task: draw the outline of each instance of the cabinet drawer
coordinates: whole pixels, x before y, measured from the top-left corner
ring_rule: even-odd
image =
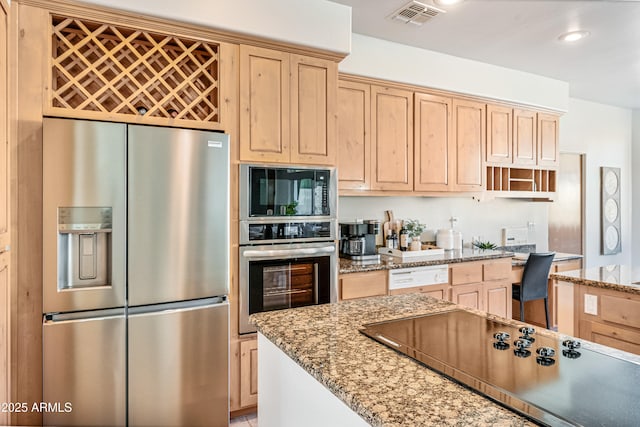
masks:
[[[605,321],[628,326],[636,328],[640,328],[640,300],[634,300],[606,295],[601,296],[600,306],[601,318]]]
[[[483,277],[484,281],[497,280],[507,279],[510,277],[512,269],[511,262],[499,262],[487,263],[483,264]]]
[[[340,284],[340,299],[344,300],[367,297],[385,295],[387,294],[387,271],[376,271],[378,272],[354,273],[341,275],[339,280]]]
[[[611,325],[602,324],[598,322],[582,321],[580,328],[580,336],[585,339],[589,340],[593,342],[622,350],[636,354],[640,354],[640,333],[632,331]]]
[[[482,263],[461,263],[460,265],[452,266],[451,269],[451,284],[455,285],[471,283],[482,282],[483,278],[483,269]]]

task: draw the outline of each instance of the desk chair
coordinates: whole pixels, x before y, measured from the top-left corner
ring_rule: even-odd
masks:
[[[524,267],[521,283],[512,285],[512,298],[520,302],[520,320],[524,322],[524,303],[531,300],[544,299],[545,312],[546,318],[546,329],[550,328],[548,301],[548,280],[550,269],[555,253],[531,253],[528,258]]]

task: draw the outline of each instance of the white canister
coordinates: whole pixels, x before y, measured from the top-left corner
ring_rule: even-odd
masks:
[[[454,249],[454,231],[451,229],[439,229],[436,236],[436,242],[437,246],[445,250],[450,250]]]

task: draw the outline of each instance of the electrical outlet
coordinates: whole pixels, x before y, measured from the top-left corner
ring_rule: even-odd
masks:
[[[597,309],[598,302],[598,298],[596,295],[586,294],[584,296],[584,310],[585,314],[588,314],[596,316],[598,315],[598,307]]]

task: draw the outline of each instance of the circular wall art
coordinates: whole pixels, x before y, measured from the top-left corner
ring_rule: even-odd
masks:
[[[601,243],[603,255],[615,254],[621,252],[620,189],[620,168],[601,167]]]

